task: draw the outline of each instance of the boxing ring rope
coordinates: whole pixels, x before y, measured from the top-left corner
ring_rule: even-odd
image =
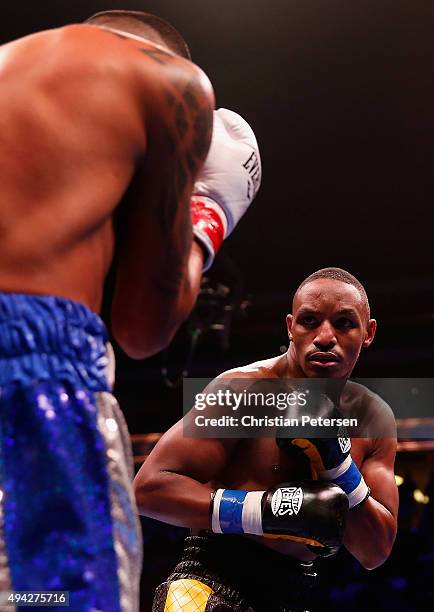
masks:
[[[407,418],[405,419],[397,419],[398,439],[397,452],[413,452],[430,451],[434,450],[434,418]],[[131,435],[135,465],[139,465],[144,461],[160,438],[164,434],[156,432],[155,433],[137,434]],[[422,431],[425,439],[420,439]]]

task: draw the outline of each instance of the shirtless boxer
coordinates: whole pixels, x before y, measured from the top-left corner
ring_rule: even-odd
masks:
[[[260,181],[260,162],[254,133],[241,117],[223,108],[213,114],[214,94],[206,75],[190,61],[186,43],[170,25],[145,13],[114,11],[96,15],[87,23],[41,32],[0,47],[1,116],[0,169],[2,194],[0,208],[0,423],[2,527],[0,542],[0,590],[68,591],[72,610],[136,611],[141,560],[141,540],[132,487],[131,454],[127,429],[115,400],[109,393],[107,333],[99,316],[105,275],[114,258],[117,276],[112,306],[112,332],[118,343],[132,358],[143,358],[165,347],[196,300],[203,268],[209,266],[224,237],[230,233],[254,197]]]
[[[305,609],[308,591],[315,581],[314,558],[338,546],[340,538],[348,550],[368,570],[377,567],[388,557],[395,537],[398,497],[394,477],[396,438],[353,439],[351,449],[339,446],[338,438],[310,439],[310,447],[301,440],[265,438],[241,439],[188,439],[183,436],[183,424],[181,420],[163,436],[140,469],[135,482],[136,498],[140,513],[176,525],[199,530],[201,534],[187,538],[183,558],[166,582],[157,588],[153,611],[189,610],[189,603],[195,601],[198,610],[276,611]],[[362,285],[350,274],[340,269],[328,268],[314,273],[301,284],[294,297],[292,314],[287,317],[290,345],[286,354],[224,373],[219,379],[277,379],[312,378],[335,379],[343,388],[337,402],[341,413],[348,411],[377,414],[395,431],[394,419],[387,404],[363,386],[346,381],[354,368],[362,348],[370,345],[375,335],[376,321],[370,318],[368,301]],[[288,512],[276,513],[271,504],[286,495]],[[312,467],[320,481],[311,481]],[[292,495],[299,491],[298,500]]]

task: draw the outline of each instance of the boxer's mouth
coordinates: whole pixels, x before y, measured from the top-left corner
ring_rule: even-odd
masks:
[[[320,351],[313,353],[309,354],[307,358],[311,362],[312,362],[326,366],[327,365],[332,365],[340,362],[341,360],[335,353],[331,352],[324,352]]]

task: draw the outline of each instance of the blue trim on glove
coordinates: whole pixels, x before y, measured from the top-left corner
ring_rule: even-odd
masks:
[[[219,521],[222,532],[226,534],[243,534],[242,520],[243,504],[247,494],[247,491],[235,490],[224,490],[220,501],[219,512]]]
[[[331,480],[336,484],[348,495],[355,490],[362,480],[362,475],[353,460],[348,469],[340,476]]]

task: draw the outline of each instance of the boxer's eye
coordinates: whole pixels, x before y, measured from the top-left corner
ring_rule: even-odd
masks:
[[[346,317],[339,317],[335,322],[335,327],[339,329],[351,329],[356,327],[356,323],[352,320]]]
[[[314,326],[317,322],[317,318],[312,315],[305,315],[299,320],[300,324],[305,326],[310,327]]]

